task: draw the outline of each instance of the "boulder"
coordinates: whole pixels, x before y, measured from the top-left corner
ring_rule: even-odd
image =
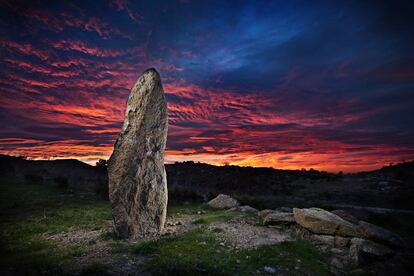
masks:
[[[333,210],[332,213],[335,214],[345,220],[352,223],[357,224],[359,223],[359,220],[355,217],[347,212],[343,210]]]
[[[227,209],[237,207],[240,205],[238,201],[230,196],[229,195],[219,194],[217,197],[208,202],[208,205],[213,208],[220,209]]]
[[[294,218],[292,213],[284,212],[272,211],[265,216],[263,220],[263,225],[272,225],[287,224],[295,222]]]
[[[149,69],[142,74],[132,89],[127,101],[124,123],[108,163],[109,195],[111,204],[115,230],[120,238],[138,238],[143,236],[160,234],[165,222],[167,207],[167,183],[164,165],[164,153],[167,137],[167,107],[160,76],[155,69]]]
[[[235,209],[237,210],[244,213],[257,213],[258,211],[258,210],[250,206],[246,205],[242,206],[240,206]]]
[[[390,231],[383,228],[364,221],[360,221],[359,228],[359,230],[362,236],[363,237],[367,239],[372,240],[392,246],[397,247],[403,247],[404,245],[403,240],[396,234]]]
[[[358,229],[357,225],[351,223],[332,213],[322,209],[318,208],[314,208],[302,209],[294,208],[293,211],[295,221],[300,225],[305,228],[316,234],[322,234],[343,236],[358,237]]]
[[[395,252],[388,247],[369,240],[358,238],[353,238],[350,243],[351,243],[349,254],[349,258],[352,263],[357,266],[362,266],[369,263],[369,261],[377,259],[383,259],[388,256],[392,255]]]

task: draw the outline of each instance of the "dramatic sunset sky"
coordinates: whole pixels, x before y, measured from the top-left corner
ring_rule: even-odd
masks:
[[[349,172],[378,168],[391,162],[414,160],[414,12],[408,1],[183,1],[0,1],[0,153],[29,156],[35,158],[75,158],[93,164],[98,158],[108,158],[123,121],[126,99],[131,88],[140,74],[148,67],[154,67],[161,73],[169,109],[169,132],[166,155],[166,162],[190,160],[210,163],[295,169],[306,168]]]

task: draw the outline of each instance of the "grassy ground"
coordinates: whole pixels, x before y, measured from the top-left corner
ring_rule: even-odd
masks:
[[[79,229],[91,230],[102,228],[111,218],[108,202],[97,200],[93,198],[82,198],[66,196],[62,196],[59,190],[34,184],[7,183],[3,181],[0,185],[0,213],[1,217],[0,228],[0,254],[4,257],[0,258],[1,270],[12,271],[17,274],[23,273],[28,274],[62,274],[70,271],[73,264],[73,258],[82,254],[87,249],[77,246],[70,246],[63,248],[59,248],[52,242],[46,239],[45,236],[67,232]]]
[[[265,273],[266,266],[289,275],[299,275],[303,274],[320,275],[328,274],[323,255],[312,245],[305,241],[286,242],[276,246],[265,246],[255,249],[238,249],[221,245],[215,232],[207,229],[208,225],[213,222],[230,220],[241,213],[211,210],[202,205],[174,206],[169,207],[168,215],[176,217],[196,215],[193,221],[193,229],[183,235],[164,237],[157,240],[135,244],[118,240],[108,228],[111,220],[111,214],[108,202],[91,197],[84,197],[65,195],[59,189],[33,184],[23,184],[1,181],[0,188],[0,244],[0,272],[8,272],[15,275],[30,274],[57,275],[55,274],[103,275],[113,270],[106,264],[92,262],[82,267],[77,266],[78,259],[91,253],[90,244],[73,244],[69,242],[64,246],[46,238],[80,230],[89,231],[103,230],[99,239],[107,244],[113,257],[128,255],[131,259],[145,255],[146,262],[142,265],[149,273],[163,275],[192,275],[196,274],[215,275],[252,275]]]
[[[265,273],[264,268],[267,266],[273,268],[277,271],[283,271],[293,275],[295,274],[310,273],[314,275],[328,275],[326,267],[321,261],[323,257],[311,244],[305,241],[287,242],[281,244],[277,246],[264,246],[257,249],[249,250],[237,250],[220,245],[216,238],[214,233],[203,228],[199,228],[181,236],[175,236],[161,239],[157,241],[147,242],[141,244],[132,249],[135,254],[141,254],[151,256],[150,260],[145,264],[148,269],[155,274],[160,275],[195,275],[199,274],[212,275],[253,275]]]

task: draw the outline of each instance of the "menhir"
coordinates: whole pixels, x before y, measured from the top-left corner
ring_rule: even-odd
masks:
[[[164,164],[164,153],[167,137],[167,107],[160,76],[155,69],[148,69],[140,77],[132,89],[127,102],[124,123],[120,134],[115,144],[114,149],[108,163],[109,193],[116,233],[122,238],[137,238],[145,236],[158,234],[162,231],[166,217],[168,196],[166,174]]]

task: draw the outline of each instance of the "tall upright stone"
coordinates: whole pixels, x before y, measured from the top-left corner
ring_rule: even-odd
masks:
[[[118,236],[122,238],[137,238],[150,235],[159,234],[165,223],[168,196],[166,174],[164,164],[164,153],[167,137],[167,107],[160,76],[155,69],[148,69],[140,77],[132,89],[127,102],[123,127],[114,147],[114,150],[108,162],[109,194],[115,227]]]

